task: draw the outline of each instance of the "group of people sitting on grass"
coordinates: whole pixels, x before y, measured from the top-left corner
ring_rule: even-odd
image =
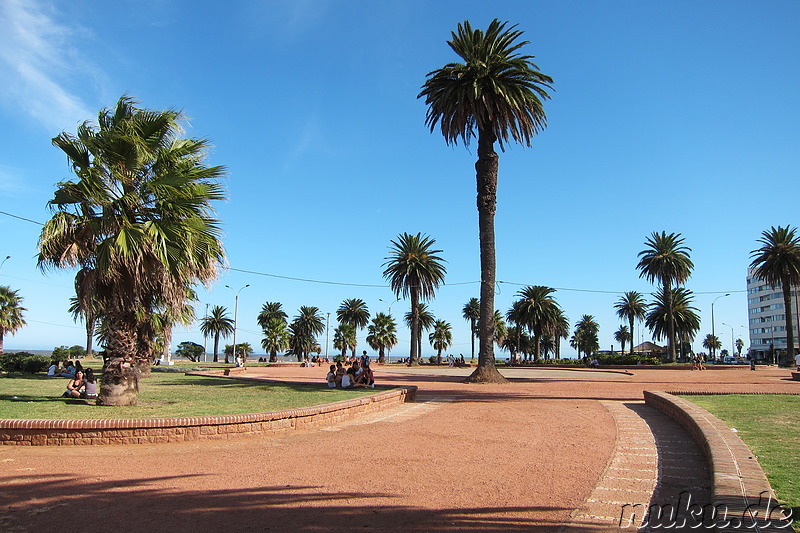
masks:
[[[47,375],[50,377],[61,377],[74,378],[78,372],[83,370],[80,360],[75,362],[67,360],[68,361],[64,361],[64,367],[61,366],[61,361],[56,361],[52,363],[48,369]]]
[[[70,398],[93,399],[97,398],[97,380],[91,368],[88,368],[84,371],[79,369],[69,381],[65,392],[63,393],[63,397]]]
[[[326,378],[328,387],[333,388],[350,388],[363,387],[374,388],[375,379],[369,364],[369,358],[362,358],[361,362],[358,360],[348,361],[344,363],[340,362],[330,365],[330,370]]]

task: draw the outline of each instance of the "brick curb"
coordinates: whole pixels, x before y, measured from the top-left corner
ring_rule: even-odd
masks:
[[[669,416],[682,426],[695,441],[704,453],[712,471],[713,519],[718,531],[739,531],[743,528],[758,532],[791,531],[790,527],[777,510],[777,499],[756,457],[739,436],[721,420],[704,409],[682,398],[660,391],[644,391],[645,402]]]
[[[375,411],[414,400],[417,386],[404,386],[352,399],[311,407],[259,413],[192,417],[134,419],[78,419],[74,420],[30,419],[0,419],[0,445],[93,445],[116,444],[143,444],[188,441],[206,439],[224,439],[249,434],[265,433],[270,431],[304,429],[319,425],[330,424],[357,417],[363,413]],[[235,378],[243,380],[258,380],[255,378]]]

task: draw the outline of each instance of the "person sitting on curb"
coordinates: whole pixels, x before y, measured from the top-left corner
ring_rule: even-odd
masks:
[[[82,391],[80,397],[86,399],[97,399],[97,381],[91,368],[87,368],[85,372],[85,377]]]
[[[72,379],[68,382],[66,391],[62,396],[69,398],[81,398],[81,393],[80,391],[84,384],[84,379],[83,372],[78,371]]]

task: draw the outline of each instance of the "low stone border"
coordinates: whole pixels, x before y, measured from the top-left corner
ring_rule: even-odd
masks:
[[[266,433],[271,431],[305,429],[320,425],[327,425],[354,418],[364,414],[414,400],[417,386],[406,386],[356,398],[312,407],[260,413],[195,417],[135,419],[89,419],[67,420],[25,419],[0,419],[0,445],[95,445],[118,444],[143,444],[177,442],[207,439],[224,439],[246,435]]]
[[[645,402],[674,419],[689,433],[703,451],[712,470],[712,489],[714,497],[713,509],[703,510],[704,516],[713,521],[718,531],[739,531],[743,529],[761,532],[791,531],[790,526],[780,513],[774,493],[756,457],[736,433],[718,418],[704,409],[682,398],[660,391],[644,391]]]

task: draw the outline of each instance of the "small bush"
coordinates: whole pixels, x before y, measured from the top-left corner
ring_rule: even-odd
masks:
[[[638,365],[641,361],[641,364],[653,365],[657,365],[661,363],[660,358],[634,354],[615,354],[613,355],[599,355],[597,358],[601,365]]]

